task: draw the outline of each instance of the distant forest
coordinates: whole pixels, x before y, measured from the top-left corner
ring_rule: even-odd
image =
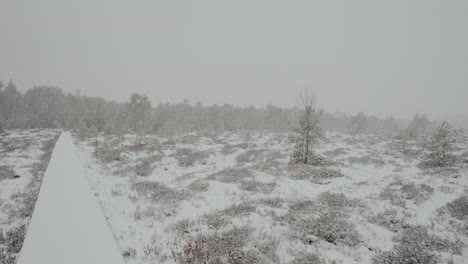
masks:
[[[295,127],[299,109],[295,108],[291,109],[268,105],[264,107],[237,107],[229,104],[205,106],[201,103],[193,105],[186,101],[179,103],[160,103],[153,106],[147,96],[136,93],[131,94],[126,102],[109,101],[102,98],[85,96],[78,93],[64,93],[61,88],[48,86],[39,86],[31,88],[24,93],[20,92],[12,80],[7,83],[0,81],[0,129],[62,128],[69,130],[94,133],[101,132],[120,134],[130,132],[163,134],[198,131],[202,132],[252,130],[289,131]],[[359,113],[355,115],[349,115],[342,113],[324,113],[321,120],[321,128],[341,131],[397,133],[408,127],[409,121],[391,117],[380,118]]]

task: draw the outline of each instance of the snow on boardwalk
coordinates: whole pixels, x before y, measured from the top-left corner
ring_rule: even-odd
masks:
[[[123,264],[124,262],[94,195],[76,157],[72,140],[69,132],[63,132],[56,145],[47,170],[45,174],[37,202],[19,258],[18,264],[73,264],[77,263],[84,264]]]

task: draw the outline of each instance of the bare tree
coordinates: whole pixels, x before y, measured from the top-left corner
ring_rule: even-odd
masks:
[[[302,109],[299,115],[298,126],[294,131],[295,132],[292,139],[295,144],[295,148],[291,156],[291,163],[297,164],[298,163],[317,165],[317,160],[313,152],[312,147],[323,135],[322,131],[319,126],[321,117],[324,111],[316,109],[317,95],[307,87],[300,92],[299,97]]]

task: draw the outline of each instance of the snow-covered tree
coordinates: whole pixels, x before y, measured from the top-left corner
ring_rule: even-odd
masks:
[[[3,82],[0,83],[0,123],[6,127],[14,127],[18,126],[21,120],[20,116],[22,109],[21,110],[22,98],[22,94],[17,90],[16,86],[11,79],[5,86]]]
[[[130,97],[129,101],[127,104],[127,116],[130,127],[133,131],[141,133],[148,128],[152,112],[152,106],[147,96],[138,94],[139,93],[133,93]]]
[[[295,145],[295,147],[291,156],[291,163],[296,164],[300,163],[316,165],[318,163],[316,158],[317,158],[313,150],[313,145],[317,143],[319,139],[323,136],[323,132],[319,126],[321,117],[323,111],[316,108],[317,96],[313,92],[306,88],[300,94],[300,100],[303,108],[299,114],[298,125],[294,132],[293,136],[291,138]]]
[[[433,124],[425,114],[423,114],[415,113],[407,129],[407,133],[410,138],[416,138],[425,136],[426,134],[430,132],[434,125]]]
[[[60,126],[64,123],[62,114],[64,109],[64,98],[62,90],[58,87],[44,86],[37,86],[30,89],[24,94],[23,106],[26,113],[25,117],[27,126],[30,127],[48,128],[56,126]]]
[[[429,153],[426,160],[430,166],[443,167],[452,165],[455,163],[456,159],[455,155],[453,154],[455,142],[454,131],[448,123],[445,120],[435,131],[432,135],[430,140],[428,149]]]
[[[368,122],[367,118],[365,114],[361,112],[359,112],[359,113],[352,117],[350,123],[350,127],[352,132],[355,133],[361,133],[366,131],[368,127]]]

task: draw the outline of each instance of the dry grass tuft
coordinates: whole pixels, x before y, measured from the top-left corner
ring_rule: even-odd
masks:
[[[308,180],[314,183],[319,184],[324,184],[329,183],[333,178],[345,177],[339,170],[322,167],[318,167],[307,165],[296,165],[291,167],[291,178],[299,180]]]
[[[244,179],[253,177],[253,173],[249,169],[243,168],[229,168],[231,169],[226,169],[215,173],[208,176],[207,179],[212,180],[216,180],[225,183],[238,183],[243,181]]]
[[[257,192],[265,193],[267,194],[272,192],[275,188],[276,187],[276,183],[275,182],[265,183],[253,180],[246,180],[241,182],[240,188],[245,191],[254,192],[259,193]]]
[[[191,193],[185,191],[181,191],[168,187],[165,185],[157,182],[149,181],[137,181],[132,184],[131,188],[135,191],[141,196],[145,197],[147,199],[156,203],[163,204],[170,204],[177,203],[183,200],[185,200],[191,197]]]

